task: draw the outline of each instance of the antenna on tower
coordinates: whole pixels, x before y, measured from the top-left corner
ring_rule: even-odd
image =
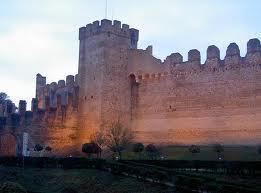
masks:
[[[108,0],[106,0],[105,13],[105,19],[107,19],[108,6]]]

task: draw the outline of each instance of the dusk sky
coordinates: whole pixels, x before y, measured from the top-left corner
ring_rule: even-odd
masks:
[[[37,72],[47,77],[48,83],[62,79],[65,79],[66,75],[77,73],[78,61],[78,28],[96,20],[102,20],[105,16],[105,0],[4,0],[0,0],[0,67],[1,71],[0,82],[0,92],[6,92],[14,102],[18,105],[19,99],[27,100],[29,110],[31,104],[31,100],[35,95],[35,79]],[[204,64],[207,46],[214,44],[220,48],[222,60],[228,43],[235,42],[239,45],[241,52],[241,57],[245,55],[247,41],[252,38],[261,38],[261,0],[255,0],[143,0],[108,0],[108,19],[116,19],[128,24],[132,27],[140,30],[140,36],[139,47],[144,49],[149,45],[153,45],[154,51],[154,56],[163,60],[169,55],[174,52],[180,52],[186,61],[188,51],[195,48],[201,51],[202,58],[201,62]]]

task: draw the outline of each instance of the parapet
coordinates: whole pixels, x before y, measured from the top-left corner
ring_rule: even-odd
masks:
[[[188,54],[188,61],[190,62],[194,62],[195,61],[200,62],[201,58],[200,53],[197,49],[193,49],[189,51]]]
[[[207,50],[207,59],[220,59],[220,52],[219,48],[214,45],[212,45],[208,47]]]
[[[38,73],[36,76],[36,85],[37,87],[41,86],[45,86],[46,84],[46,77],[45,77]]]
[[[66,86],[70,86],[74,85],[74,76],[73,75],[69,75],[67,76],[66,77]]]
[[[58,83],[58,88],[66,87],[65,86],[65,81],[63,80],[59,80]]]
[[[168,66],[171,73],[180,73],[181,70],[183,74],[192,74],[200,72],[207,71],[217,72],[219,68],[222,68],[222,71],[233,69],[237,69],[241,67],[239,66],[245,67],[250,66],[254,67],[257,66],[261,66],[261,44],[259,39],[255,38],[249,40],[247,44],[247,52],[245,57],[240,57],[240,51],[239,46],[235,43],[231,43],[228,45],[224,59],[220,59],[220,51],[218,47],[214,45],[210,45],[207,49],[206,56],[207,56],[206,60],[202,65],[201,60],[201,55],[199,51],[195,49],[190,50],[188,53],[188,61],[183,61],[183,56],[179,53],[172,53],[169,57],[168,55],[164,63],[164,64]]]
[[[261,52],[261,47],[259,39],[255,38],[254,39],[250,39],[247,44],[247,52],[248,54],[252,53]]]
[[[228,47],[227,48],[226,53],[226,57],[231,56],[240,56],[240,51],[238,45],[235,43],[230,43]]]
[[[121,22],[116,20],[112,21],[110,20],[104,19],[100,21],[102,22],[96,21],[95,21],[92,23],[85,26],[87,27],[81,27],[79,30],[79,40],[82,40],[93,36],[102,33],[109,33],[114,34],[118,36],[125,37],[131,39],[131,44],[133,48],[136,47],[137,47],[137,43],[139,36],[139,32],[137,29],[131,28],[130,30],[129,25],[125,24],[122,24],[121,26]]]
[[[165,59],[167,60],[165,61],[169,61],[171,65],[172,64],[179,64],[183,62],[183,56],[179,53],[173,53]]]
[[[27,105],[25,100],[20,100],[19,103],[19,113],[20,115],[24,115],[26,111],[26,105]]]
[[[57,88],[58,86],[56,82],[52,82],[49,87],[50,89],[54,91],[58,89]]]

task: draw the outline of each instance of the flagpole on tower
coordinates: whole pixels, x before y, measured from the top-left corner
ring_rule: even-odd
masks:
[[[107,19],[108,6],[108,0],[106,0],[105,13],[105,19]]]

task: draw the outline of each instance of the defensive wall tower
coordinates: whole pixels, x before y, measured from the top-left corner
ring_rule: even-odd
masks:
[[[90,134],[94,131],[106,125],[111,124],[112,121],[120,120],[127,128],[130,124],[130,81],[128,77],[127,66],[128,54],[127,50],[137,48],[138,37],[139,33],[137,29],[130,29],[127,24],[123,24],[119,21],[112,21],[104,19],[100,22],[96,21],[86,26],[79,29],[79,38],[80,42],[79,55],[79,65],[78,69],[80,93],[79,98],[79,117],[80,115],[79,127],[81,132],[80,135],[82,138],[83,142],[89,139]]]

